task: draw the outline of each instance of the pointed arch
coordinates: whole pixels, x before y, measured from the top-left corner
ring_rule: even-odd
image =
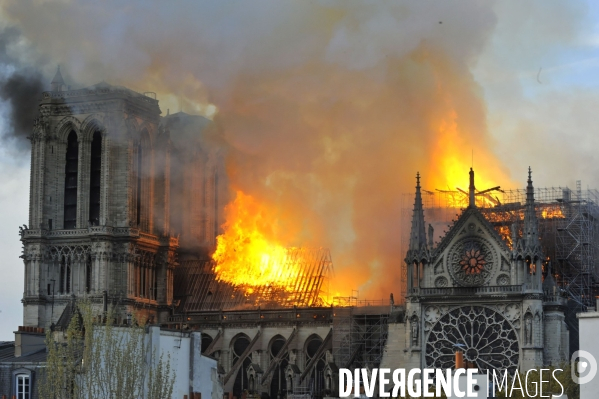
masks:
[[[270,362],[275,361],[275,358],[279,358],[278,363],[272,373],[270,383],[270,397],[284,397],[288,390],[287,379],[285,375],[285,370],[289,364],[289,353],[280,353],[288,339],[277,333],[270,341],[268,347],[269,358]]]
[[[75,133],[80,137],[81,127],[81,121],[73,116],[67,116],[61,119],[54,129],[54,135],[58,141],[65,144],[71,131],[75,131]]]
[[[106,133],[104,119],[101,115],[97,114],[92,114],[84,119],[82,123],[80,128],[82,139],[85,141],[92,141],[93,137],[96,132],[100,132],[104,136]]]
[[[248,355],[243,361],[236,374],[233,386],[233,395],[240,398],[243,391],[249,387],[249,381],[247,373],[247,369],[251,363],[250,357]],[[239,333],[230,340],[230,354],[231,360],[230,364],[234,365],[251,343],[249,336],[244,333]]]

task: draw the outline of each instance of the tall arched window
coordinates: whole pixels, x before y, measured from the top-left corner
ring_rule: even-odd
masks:
[[[322,398],[324,389],[324,371],[325,363],[324,354],[320,354],[310,373],[309,384],[311,390],[314,394],[314,398]],[[319,336],[315,335],[309,338],[305,347],[306,361],[306,365],[308,365],[318,353],[323,341]]]
[[[270,387],[270,394],[271,398],[286,396],[288,387],[284,372],[288,364],[289,355],[287,351],[279,356],[280,352],[285,344],[286,343],[286,339],[280,335],[273,338],[270,344],[270,362],[273,362],[275,358],[279,357],[280,359],[277,366],[273,371],[273,376]]]
[[[134,171],[133,180],[135,195],[133,199],[133,203],[132,216],[133,220],[142,231],[151,231],[152,225],[151,220],[152,206],[152,183],[151,179],[152,173],[152,164],[151,160],[152,156],[152,151],[150,137],[147,130],[145,129],[141,131],[139,138],[134,147],[133,168]]]
[[[66,256],[62,256],[60,263],[60,269],[59,294],[67,294],[71,292],[71,263],[70,259]]]
[[[96,131],[93,136],[91,147],[90,178],[89,216],[89,222],[93,225],[99,225],[100,208],[101,166],[102,136],[100,132]]]
[[[71,131],[68,136],[66,156],[65,175],[64,208],[64,229],[72,229],[76,228],[77,216],[77,195],[78,173],[78,147],[77,136],[75,132]]]
[[[247,372],[247,368],[251,363],[251,359],[247,356],[243,361],[237,372],[233,386],[233,395],[240,399],[242,396],[242,392],[246,389],[248,389],[249,384]],[[250,344],[250,338],[244,335],[242,335],[236,338],[232,346],[232,363],[234,366]]]
[[[138,227],[141,223],[141,215],[142,193],[142,177],[143,169],[142,171],[143,149],[141,142],[137,148],[137,165],[136,163],[137,171],[137,183],[136,181],[137,186],[136,207],[136,220]]]

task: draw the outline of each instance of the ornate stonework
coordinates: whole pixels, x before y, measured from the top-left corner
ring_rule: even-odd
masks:
[[[452,310],[441,318],[433,327],[428,336],[425,355],[427,367],[445,369],[454,367],[456,344],[463,350],[465,360],[475,363],[480,370],[499,369],[507,369],[513,372],[518,368],[519,345],[516,331],[504,316],[492,309],[479,306],[464,306]]]
[[[479,237],[474,238],[468,237],[460,240],[453,245],[449,253],[449,265],[448,269],[453,279],[458,285],[465,286],[481,286],[488,282],[493,275],[495,262],[495,256],[492,250],[492,246],[485,240]]]
[[[479,369],[504,369],[524,371],[567,360],[567,333],[563,313],[565,307],[561,300],[554,298],[555,287],[543,288],[542,274],[544,257],[537,252],[540,246],[534,211],[534,194],[530,174],[527,190],[526,214],[522,223],[530,234],[524,239],[512,237],[514,250],[495,229],[476,206],[473,170],[470,171],[470,202],[437,245],[424,241],[414,228],[425,225],[418,177],[417,182],[410,246],[432,254],[420,264],[408,264],[408,293],[406,308],[411,320],[418,318],[421,322],[421,341],[417,349],[412,343],[405,349],[412,352],[422,349],[420,364],[410,363],[410,367],[454,368],[456,344],[463,345],[465,359],[475,363]],[[520,255],[524,253],[535,255],[527,259]],[[414,362],[406,357],[405,362]],[[547,312],[555,312],[550,317]]]

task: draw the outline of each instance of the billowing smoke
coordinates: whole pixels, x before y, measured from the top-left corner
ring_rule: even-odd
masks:
[[[40,71],[37,67],[19,59],[16,53],[22,51],[22,44],[23,38],[18,29],[13,27],[0,30],[0,99],[4,102],[3,106],[7,115],[5,126],[0,134],[0,139],[4,142],[15,147],[19,152],[29,150],[27,139],[31,131],[33,120],[37,115],[39,102],[44,86],[44,79]]]
[[[401,277],[400,224],[401,193],[413,191],[416,171],[420,171],[424,187],[430,190],[466,183],[473,152],[481,189],[498,184],[513,185],[507,169],[492,152],[493,142],[488,133],[482,90],[471,73],[498,22],[491,2],[438,1],[400,1],[190,2],[186,5],[159,3],[147,8],[142,2],[39,3],[31,14],[32,1],[5,1],[5,12],[37,46],[65,66],[78,81],[94,84],[102,79],[140,91],[157,91],[162,107],[213,115],[217,132],[229,147],[227,165],[232,194],[239,190],[255,198],[263,207],[270,234],[285,245],[325,246],[331,248],[340,293],[347,293],[347,288],[361,289],[361,296],[387,296],[390,291],[398,292]]]

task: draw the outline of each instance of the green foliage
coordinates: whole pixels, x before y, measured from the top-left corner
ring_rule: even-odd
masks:
[[[122,327],[114,325],[115,315],[112,309],[105,315],[101,323],[94,320],[92,306],[89,301],[82,301],[77,304],[77,312],[72,318],[66,332],[48,332],[46,340],[48,351],[47,367],[39,385],[39,394],[41,399],[89,399],[112,398],[135,399],[141,398],[156,399],[168,398],[172,395],[175,377],[171,369],[170,357],[164,358],[151,350],[150,338],[142,322],[133,319],[132,326]]]

